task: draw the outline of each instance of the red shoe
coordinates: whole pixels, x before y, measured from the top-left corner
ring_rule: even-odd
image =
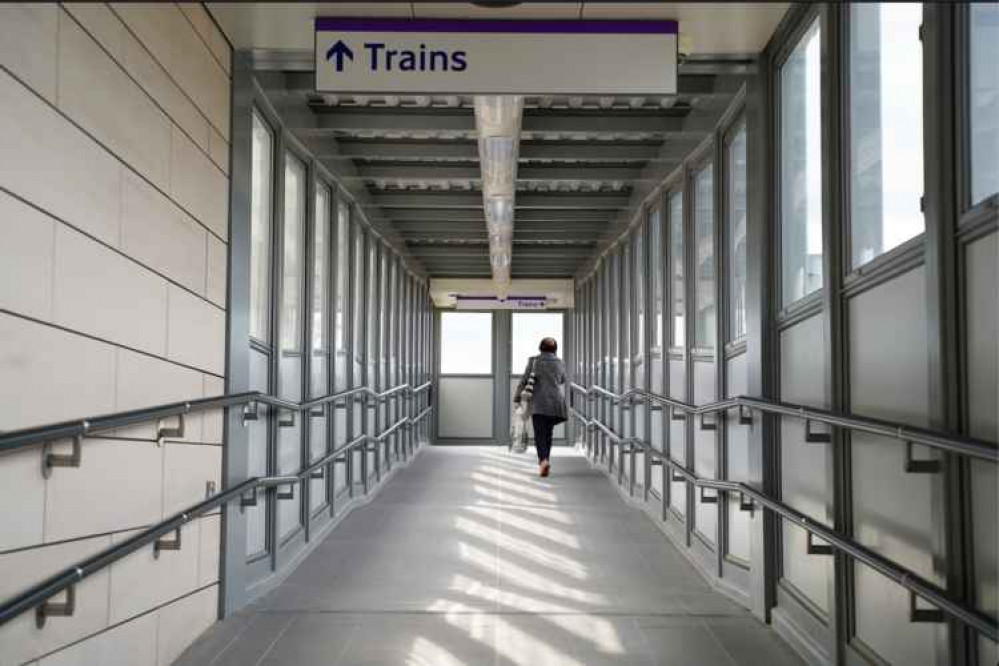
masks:
[[[549,462],[546,460],[541,463],[540,468],[540,477],[549,477],[550,466]]]

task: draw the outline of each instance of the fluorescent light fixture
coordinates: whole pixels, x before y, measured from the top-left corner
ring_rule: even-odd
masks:
[[[490,260],[494,282],[499,298],[505,298],[509,290],[516,187],[516,177],[523,103],[523,96],[475,96],[474,103],[478,140],[484,210],[489,238]]]

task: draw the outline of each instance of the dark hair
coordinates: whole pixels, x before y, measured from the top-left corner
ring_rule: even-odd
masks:
[[[546,337],[541,340],[539,347],[539,351],[544,352],[548,352],[555,353],[557,350],[557,343],[555,339],[550,337]]]

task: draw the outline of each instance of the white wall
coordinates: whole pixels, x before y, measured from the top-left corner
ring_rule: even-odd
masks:
[[[2,431],[224,392],[224,355],[228,196],[230,49],[201,4],[4,5],[0,5],[0,426]],[[0,600],[204,497],[207,481],[219,484],[222,455],[222,414],[210,413],[189,418],[184,438],[156,446],[154,424],[130,428],[85,441],[80,469],[55,468],[47,481],[41,474],[41,449],[0,456]],[[184,526],[181,551],[166,551],[156,560],[150,547],[85,580],[77,589],[77,611],[71,618],[54,617],[39,631],[32,612],[0,627],[0,666],[23,664],[168,664],[216,618],[220,520],[217,513]]]

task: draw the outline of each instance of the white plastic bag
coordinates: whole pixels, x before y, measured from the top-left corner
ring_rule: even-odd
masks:
[[[510,447],[511,451],[519,453],[526,451],[527,447],[527,418],[528,420],[527,410],[522,402],[515,404],[511,425],[511,443]]]

